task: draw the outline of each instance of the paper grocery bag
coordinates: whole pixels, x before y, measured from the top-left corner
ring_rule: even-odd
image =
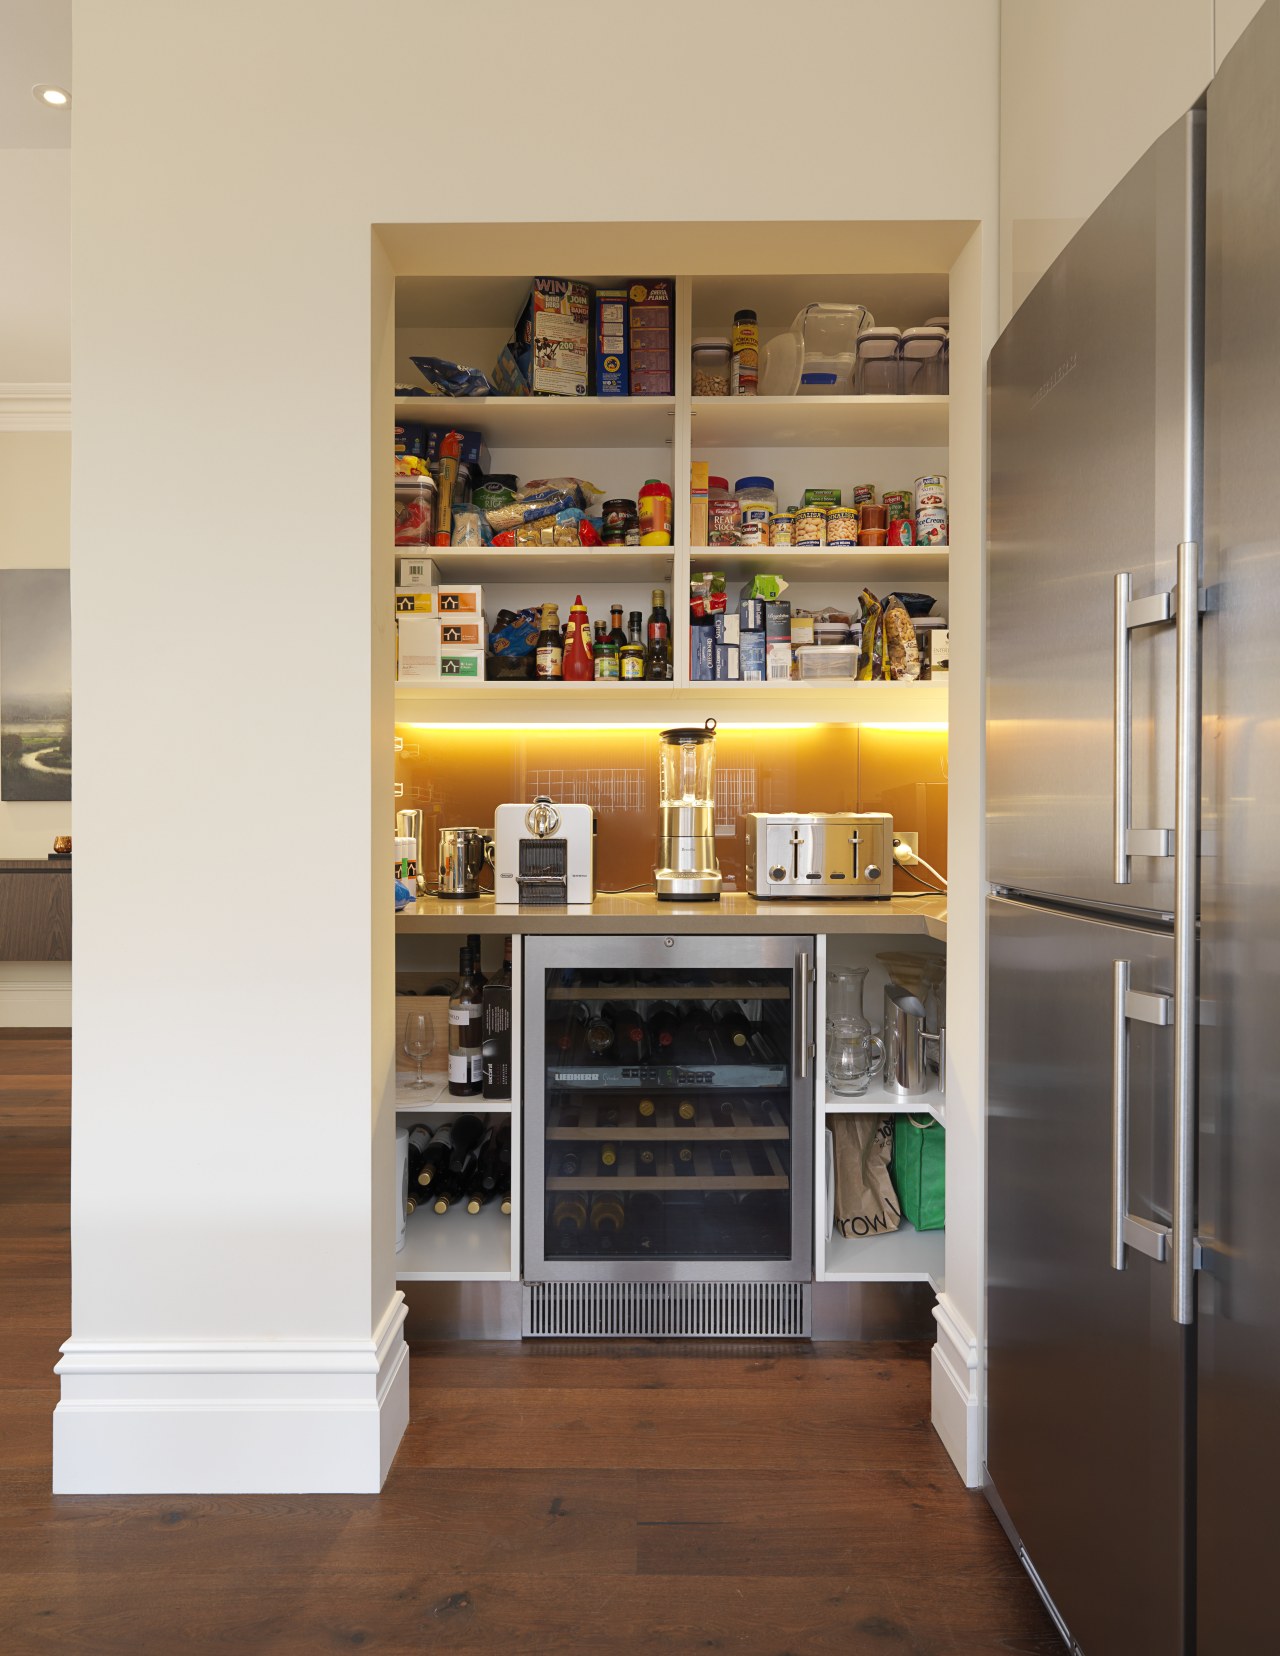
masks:
[[[842,1114],[829,1118],[835,1145],[835,1223],[843,1237],[862,1237],[893,1232],[899,1227],[901,1214],[889,1170],[894,1138],[893,1118],[872,1115]]]

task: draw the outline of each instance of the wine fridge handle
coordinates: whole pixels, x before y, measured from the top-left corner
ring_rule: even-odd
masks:
[[[799,1048],[798,1065],[798,1077],[805,1080],[809,1073],[809,1060],[811,1041],[810,1008],[810,986],[812,978],[811,960],[807,951],[801,951],[798,958],[797,1023]]]
[[[1122,571],[1115,576],[1114,617],[1113,750],[1113,879],[1116,884],[1129,884],[1130,874],[1127,842],[1130,809],[1132,758],[1130,646],[1128,611],[1131,593],[1131,575]]]

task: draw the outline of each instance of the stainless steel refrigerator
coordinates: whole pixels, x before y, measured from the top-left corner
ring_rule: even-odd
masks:
[[[1280,462],[1280,156],[1280,0],[1271,0],[1225,63],[1201,108],[1166,132],[1082,228],[1023,305],[991,353],[988,692],[989,991],[987,1492],[1065,1633],[1085,1656],[1201,1656],[1279,1648],[1266,1571],[1280,1401],[1280,1272],[1266,1220],[1280,1201],[1280,763],[1280,552],[1270,494]]]

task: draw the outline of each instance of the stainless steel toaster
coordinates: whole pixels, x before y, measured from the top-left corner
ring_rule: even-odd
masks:
[[[893,818],[887,813],[838,812],[834,813],[751,813],[744,817],[747,893],[758,898],[808,898],[883,899],[893,895]]]
[[[593,903],[595,896],[595,811],[590,805],[574,803],[560,804],[540,795],[531,803],[501,804],[496,808],[494,838],[495,899],[501,903],[519,903],[526,906],[551,906]]]

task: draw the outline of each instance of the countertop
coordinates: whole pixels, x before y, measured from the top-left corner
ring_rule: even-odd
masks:
[[[599,897],[591,907],[524,908],[510,904],[498,904],[488,893],[471,900],[423,898],[396,914],[396,933],[458,934],[463,932],[541,934],[605,931],[623,934],[655,934],[687,932],[735,934],[858,933],[912,935],[946,939],[946,897],[900,895],[884,900],[802,902],[789,900],[760,901],[739,893],[724,894],[719,901],[687,903],[660,901],[651,893],[642,893]]]

